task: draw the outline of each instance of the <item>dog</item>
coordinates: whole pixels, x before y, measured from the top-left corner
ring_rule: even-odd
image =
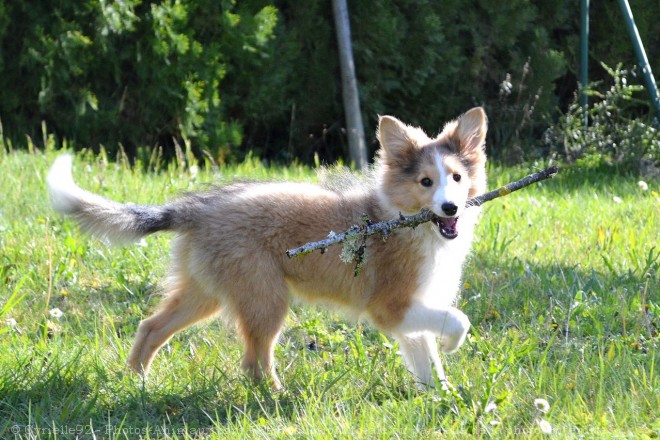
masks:
[[[395,337],[402,357],[421,388],[435,385],[433,370],[441,382],[446,378],[438,350],[450,354],[462,346],[471,325],[468,317],[454,306],[460,286],[463,266],[471,246],[480,208],[466,205],[467,200],[486,191],[485,142],[488,121],[483,109],[477,106],[451,122],[433,139],[422,130],[405,124],[391,116],[380,116],[377,135],[380,145],[370,179],[363,184],[344,188],[293,182],[243,182],[187,194],[159,206],[115,202],[80,188],[72,178],[72,156],[58,156],[46,180],[55,211],[73,218],[83,230],[118,244],[134,241],[158,231],[175,231],[169,275],[163,285],[163,298],[156,312],[141,322],[127,364],[135,372],[146,375],[157,351],[177,332],[223,311],[234,322],[244,346],[242,365],[244,372],[256,380],[269,380],[276,390],[282,386],[275,370],[274,349],[286,316],[291,297],[338,306],[352,315],[368,319],[376,328]],[[366,215],[374,222],[416,213],[423,209],[431,209],[440,219],[409,229],[395,230],[386,241],[371,237],[367,244],[367,258],[358,277],[352,266],[340,261],[338,247],[328,248],[325,254],[315,253],[290,260],[284,251],[327,236],[330,231],[343,231]]]

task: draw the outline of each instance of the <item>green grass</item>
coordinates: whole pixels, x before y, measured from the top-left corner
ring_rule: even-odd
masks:
[[[274,394],[262,386],[254,386],[239,373],[240,345],[231,331],[217,320],[181,332],[160,353],[146,382],[128,372],[123,364],[138,324],[158,302],[156,285],[165,272],[171,235],[150,236],[141,244],[111,248],[82,234],[50,210],[43,181],[56,152],[7,152],[0,148],[0,381],[0,438],[92,438],[155,438],[543,438],[537,421],[547,419],[557,438],[657,438],[660,434],[659,325],[660,181],[649,182],[649,191],[639,190],[636,179],[604,170],[567,168],[555,179],[486,204],[473,253],[466,270],[460,307],[469,315],[474,326],[464,347],[446,359],[446,369],[456,390],[417,392],[396,351],[396,344],[370,326],[348,322],[339,315],[311,307],[293,307],[276,352],[278,369],[287,390]],[[83,187],[119,200],[147,203],[161,202],[180,192],[238,178],[315,180],[313,171],[304,167],[264,168],[254,158],[234,167],[202,167],[196,175],[185,166],[184,154],[176,165],[160,166],[155,159],[134,168],[121,161],[113,165],[89,153],[76,158],[74,175]],[[531,166],[511,169],[490,168],[491,188],[531,172]],[[534,407],[535,398],[547,399],[551,408],[545,415]],[[49,315],[55,307],[64,313],[59,319]],[[484,411],[490,402],[498,404],[494,411]]]

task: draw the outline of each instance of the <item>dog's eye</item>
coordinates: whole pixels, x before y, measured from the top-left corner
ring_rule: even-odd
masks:
[[[420,181],[420,182],[422,186],[426,187],[430,187],[433,185],[433,181],[430,178],[426,177]]]
[[[453,174],[453,179],[455,182],[459,182],[460,181],[462,176],[460,174],[456,173]]]

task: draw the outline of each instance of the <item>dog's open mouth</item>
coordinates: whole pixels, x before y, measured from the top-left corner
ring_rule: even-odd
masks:
[[[448,239],[453,239],[458,236],[458,232],[457,227],[458,217],[452,217],[448,218],[442,217],[436,217],[433,221],[439,229],[440,234],[444,237]]]

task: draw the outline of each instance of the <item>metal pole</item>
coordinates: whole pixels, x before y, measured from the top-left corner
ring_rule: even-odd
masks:
[[[623,14],[633,45],[637,58],[639,66],[642,68],[642,73],[646,83],[646,87],[651,97],[651,100],[657,114],[660,115],[660,98],[658,95],[658,91],[655,80],[638,31],[634,21],[634,19],[628,0],[619,0],[619,4]]]
[[[580,51],[580,105],[583,110],[584,123],[585,129],[588,125],[588,97],[586,93],[586,89],[588,85],[588,70],[589,46],[588,42],[589,32],[589,0],[581,0],[581,28]]]

